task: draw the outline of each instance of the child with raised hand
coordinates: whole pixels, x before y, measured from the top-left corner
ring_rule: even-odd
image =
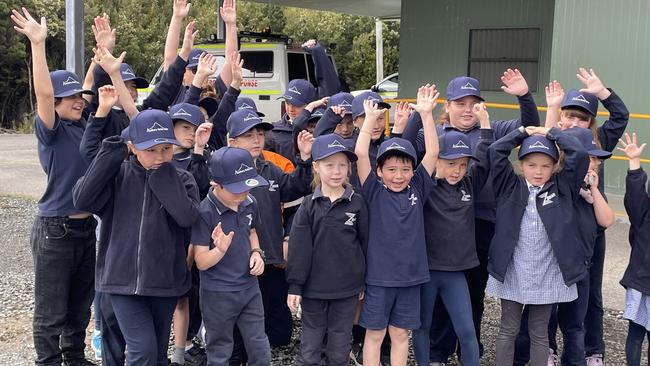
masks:
[[[356,155],[347,147],[348,143],[337,134],[322,135],[314,140],[312,151],[313,167],[317,185],[313,194],[306,197],[297,212],[293,222],[289,243],[288,260],[286,275],[289,284],[288,307],[295,313],[302,306],[302,333],[297,365],[320,365],[323,340],[327,333],[326,357],[330,366],[345,366],[349,363],[350,338],[357,302],[362,296],[364,286],[365,258],[368,236],[368,215],[365,202],[361,196],[354,192],[348,181],[352,161],[356,161]]]
[[[34,266],[34,301],[33,334],[37,364],[86,363],[84,355],[86,328],[89,322],[91,304],[94,296],[93,279],[95,260],[95,219],[88,213],[73,206],[72,188],[77,180],[84,174],[87,165],[78,151],[86,123],[82,116],[85,104],[82,94],[93,94],[90,90],[83,89],[76,74],[61,69],[49,73],[46,56],[47,23],[43,16],[39,23],[24,7],[22,11],[12,10],[11,18],[16,31],[26,36],[30,41],[33,66],[33,80],[37,106],[35,122],[35,132],[38,142],[38,151],[40,163],[47,176],[47,188],[40,200],[30,239]]]
[[[233,349],[233,330],[236,324],[241,332],[248,355],[248,366],[268,366],[271,361],[269,342],[264,330],[264,311],[257,277],[264,272],[264,253],[260,248],[257,229],[261,227],[257,201],[250,193],[251,189],[270,184],[255,169],[252,156],[245,150],[233,147],[224,147],[213,153],[210,161],[211,181],[212,188],[200,205],[200,217],[193,226],[191,243],[194,247],[195,261],[201,276],[200,302],[202,315],[206,330],[208,365],[227,365]]]
[[[194,179],[190,173],[176,168],[171,163],[173,153],[172,145],[179,144],[173,133],[172,121],[167,113],[157,110],[145,110],[136,116],[129,127],[130,140],[128,144],[135,156],[127,160],[127,146],[122,138],[116,136],[104,140],[100,151],[84,176],[76,184],[73,191],[76,206],[100,216],[102,223],[96,273],[98,291],[102,291],[102,297],[109,300],[128,348],[127,363],[133,365],[167,365],[167,348],[173,311],[178,298],[190,288],[190,276],[186,260],[187,232],[198,216],[198,193]]]
[[[426,85],[418,89],[417,104],[411,106],[424,118],[426,153],[416,170],[416,152],[410,142],[399,138],[388,139],[380,145],[377,158],[377,172],[372,172],[369,155],[370,141],[377,118],[385,113],[385,109],[379,109],[373,100],[364,100],[365,120],[357,141],[356,148],[358,177],[362,187],[361,193],[368,203],[369,225],[365,298],[359,324],[366,329],[363,356],[363,365],[377,365],[380,361],[380,347],[387,328],[391,339],[391,364],[397,366],[406,364],[408,353],[408,330],[420,328],[420,286],[429,281],[426,257],[423,211],[423,202],[430,195],[434,183],[431,177],[434,172],[438,154],[438,142],[432,112],[439,94],[434,86]]]
[[[589,163],[587,152],[577,139],[555,128],[521,127],[491,145],[489,151],[491,170],[497,203],[497,218],[495,234],[490,249],[488,268],[490,274],[486,293],[501,299],[501,320],[499,333],[496,340],[496,357],[498,366],[513,364],[515,338],[519,330],[523,305],[529,305],[528,325],[531,342],[531,366],[548,365],[548,323],[553,304],[574,301],[577,297],[576,283],[587,274],[586,251],[578,240],[578,224],[574,208],[577,200],[582,199],[579,194]],[[512,149],[521,144],[518,155],[522,176],[516,175],[508,158]],[[558,172],[559,153],[555,143],[564,151],[564,168]]]
[[[419,365],[429,365],[430,332],[434,311],[434,305],[439,295],[451,319],[455,333],[458,337],[464,365],[479,365],[479,349],[473,323],[471,301],[466,279],[463,271],[478,266],[474,225],[475,197],[482,188],[489,175],[489,161],[487,157],[487,149],[494,140],[488,113],[483,102],[473,106],[472,113],[480,120],[481,136],[474,155],[470,147],[469,136],[457,131],[449,131],[440,138],[440,152],[437,159],[434,189],[427,199],[424,207],[425,235],[427,247],[430,281],[422,285],[421,298],[421,327],[413,332],[414,354]],[[470,159],[475,160],[470,166]]]
[[[647,143],[638,145],[635,132],[631,137],[626,132],[625,139],[621,139],[618,150],[623,151],[629,159],[629,168],[626,180],[626,190],[624,200],[625,208],[630,220],[630,233],[629,237],[631,247],[630,260],[623,277],[620,282],[626,289],[626,305],[623,317],[629,321],[629,326],[625,349],[627,365],[634,366],[640,366],[643,342],[646,337],[650,340],[650,272],[648,272],[648,265],[650,257],[650,199],[650,190],[646,189],[647,176],[641,165],[641,156]],[[650,357],[650,350],[647,355]]]

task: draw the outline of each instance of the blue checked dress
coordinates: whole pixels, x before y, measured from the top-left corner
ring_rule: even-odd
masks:
[[[564,282],[560,268],[547,235],[546,230],[538,213],[536,203],[536,198],[541,188],[529,185],[530,192],[526,209],[521,222],[519,240],[515,247],[512,259],[507,268],[503,283],[499,281],[490,275],[486,290],[489,295],[523,304],[540,305],[574,301],[577,297],[577,288],[575,284],[567,287]]]
[[[623,317],[631,321],[644,327],[648,331],[650,331],[650,296],[644,294],[637,290],[628,287],[626,294],[626,305]]]

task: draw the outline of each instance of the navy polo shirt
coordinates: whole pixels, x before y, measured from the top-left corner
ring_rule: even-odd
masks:
[[[234,232],[232,243],[220,261],[212,267],[204,271],[200,271],[201,287],[211,291],[226,292],[235,292],[245,290],[257,284],[257,278],[250,274],[249,260],[251,250],[249,234],[251,230],[258,225],[258,211],[257,204],[252,196],[248,195],[244,202],[239,205],[238,212],[233,211],[218,200],[211,189],[207,196],[199,206],[199,218],[192,227],[191,241],[193,245],[214,247],[211,237],[212,232],[220,221],[224,233]]]
[[[79,149],[85,128],[85,121],[83,117],[79,122],[74,122],[60,119],[56,113],[54,126],[51,130],[46,127],[38,115],[35,121],[35,132],[38,142],[38,154],[40,163],[47,176],[47,187],[45,192],[38,203],[38,215],[42,217],[63,217],[82,213],[74,207],[72,197],[72,189],[79,178],[83,176],[88,166],[82,157]]]
[[[361,193],[368,205],[369,217],[369,238],[367,254],[367,262],[366,283],[370,285],[388,287],[407,287],[429,282],[429,276],[425,238],[423,210],[426,199],[431,193],[434,185],[434,181],[421,164],[415,171],[409,186],[401,192],[393,192],[380,182],[374,172],[369,175],[361,189]]]

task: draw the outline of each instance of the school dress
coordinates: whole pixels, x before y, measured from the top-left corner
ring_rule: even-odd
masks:
[[[529,192],[528,203],[521,221],[521,226],[519,240],[514,250],[512,259],[508,268],[503,282],[496,280],[493,276],[489,277],[486,291],[489,295],[523,304],[532,304],[536,305],[560,303],[572,301],[577,298],[577,288],[575,283],[567,287],[564,283],[561,271],[544,226],[536,207],[536,198],[541,188],[529,185]]]

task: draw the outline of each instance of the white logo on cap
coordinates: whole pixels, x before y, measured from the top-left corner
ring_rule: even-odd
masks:
[[[458,141],[458,142],[452,145],[452,148],[464,148],[469,149],[469,147],[461,140]]]
[[[248,223],[249,227],[252,223],[252,214],[248,214],[247,213],[246,218],[248,218],[249,222]]]
[[[79,81],[75,80],[73,77],[69,76],[66,80],[62,82],[63,87],[64,86],[72,84],[79,84]]]
[[[328,145],[327,147],[330,148],[338,147],[341,148],[345,148],[345,146],[340,142],[341,141],[335,140],[329,144]]]
[[[370,96],[365,99],[368,100],[369,100],[375,103],[378,103],[382,101],[378,99]]]
[[[129,68],[125,69],[122,73],[124,75],[129,75],[135,77],[135,75],[133,71],[130,69]]]
[[[460,87],[460,89],[464,89],[463,90],[467,89],[477,91],[477,88],[473,86],[469,81],[468,83]]]
[[[275,180],[268,180],[269,184],[269,191],[272,192],[276,192],[276,190],[279,186],[276,182],[275,184]]]
[[[245,181],[245,185],[249,187],[255,187],[259,185],[259,181],[255,179],[251,178]]]
[[[248,104],[244,102],[240,105],[239,110],[246,109],[254,109],[253,107]]]
[[[531,145],[529,145],[529,149],[536,148],[542,148],[548,150],[549,150],[549,147],[545,146],[541,141],[537,141]]]
[[[300,93],[295,86],[293,87],[291,87],[288,91],[295,93],[299,95],[301,95],[301,91]]]
[[[556,195],[555,193],[549,194],[547,193],[549,192],[545,192],[538,197],[543,198],[542,207],[554,202],[552,200]]]
[[[247,121],[255,119],[259,120],[259,117],[258,116],[251,113],[249,113],[244,119],[244,121]]]
[[[345,221],[344,225],[353,226],[356,221],[356,213],[351,213],[345,212],[345,215],[349,218]]]
[[[244,173],[253,169],[253,168],[246,165],[247,164],[242,163],[240,166],[235,172],[236,175]],[[256,181],[256,184],[260,183]],[[246,183],[248,186],[248,181]],[[254,180],[253,178],[252,180]]]
[[[191,116],[191,114],[187,112],[182,108],[180,109],[174,113],[174,116]]]
[[[155,132],[164,131],[168,131],[168,128],[164,127],[157,122],[154,122],[150,127],[146,129],[146,132]]]
[[[200,55],[198,54],[196,55],[193,57],[192,56],[192,60],[198,60],[200,59]]]
[[[339,105],[339,107],[352,107],[352,105],[348,102],[345,100],[343,100]]]
[[[397,149],[405,150],[406,148],[400,145],[396,142],[393,142],[391,145],[386,148],[386,150]]]
[[[590,102],[586,100],[586,98],[581,94],[577,96],[572,98],[572,100],[577,101],[579,101],[585,103],[590,104]]]

